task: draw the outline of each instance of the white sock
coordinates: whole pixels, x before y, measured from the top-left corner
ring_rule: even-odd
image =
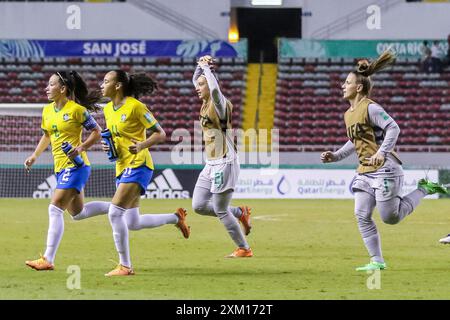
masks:
[[[162,225],[169,224],[176,224],[178,221],[178,216],[174,214],[146,214],[140,215],[138,206],[135,208],[127,209],[125,214],[125,218],[128,226],[128,229],[133,230],[139,230],[143,228],[154,228]]]
[[[64,210],[61,209],[51,204],[50,204],[48,209],[49,215],[49,225],[47,239],[47,245],[46,250],[44,256],[50,263],[53,263],[58,248],[64,231],[64,221],[63,214]]]
[[[126,209],[110,204],[109,209],[108,216],[112,227],[114,240],[117,252],[118,252],[120,260],[120,264],[127,267],[131,267],[131,262],[130,258],[129,247],[128,228],[124,216]]]
[[[380,263],[384,263],[384,260],[382,254],[380,236],[378,232],[377,233],[370,236],[366,238],[363,238],[363,240],[371,258],[371,260]]]
[[[228,212],[222,213],[217,213],[217,215],[225,227],[229,234],[232,239],[238,247],[248,249],[250,248],[242,231],[237,220],[229,210]]]
[[[110,202],[98,201],[91,201],[93,202],[86,203],[81,212],[74,216],[72,216],[73,221],[74,220],[81,220],[95,216],[108,213],[109,209]]]

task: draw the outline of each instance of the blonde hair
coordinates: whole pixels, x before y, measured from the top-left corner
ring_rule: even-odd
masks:
[[[351,72],[356,75],[358,84],[362,84],[363,86],[362,94],[369,96],[373,87],[373,84],[371,80],[370,76],[381,70],[386,68],[394,63],[396,59],[396,55],[392,50],[388,49],[381,54],[377,59],[370,63],[368,59],[360,59],[357,63],[356,70]]]

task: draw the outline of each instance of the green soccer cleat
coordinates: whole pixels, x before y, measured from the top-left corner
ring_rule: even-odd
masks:
[[[364,271],[379,270],[383,270],[387,268],[386,263],[378,263],[380,262],[371,261],[371,262],[362,267],[358,267],[354,270],[359,271]]]
[[[429,195],[437,193],[444,194],[448,194],[449,192],[447,188],[443,185],[430,181],[426,179],[420,179],[418,183],[418,187],[426,191],[427,194]]]

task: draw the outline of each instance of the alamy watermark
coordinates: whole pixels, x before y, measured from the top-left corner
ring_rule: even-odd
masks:
[[[381,270],[368,270],[367,272],[370,276],[367,278],[366,285],[369,290],[377,289],[381,289]]]
[[[368,5],[366,12],[370,15],[367,19],[366,21],[366,25],[369,30],[377,30],[381,29],[381,8],[377,5],[370,5],[369,7]]]
[[[279,129],[261,129],[257,130],[252,128],[246,130],[240,129],[225,129],[227,130],[210,129],[202,133],[201,125],[199,121],[195,121],[193,132],[183,128],[175,129],[172,133],[170,138],[172,142],[178,142],[171,150],[170,156],[172,163],[176,165],[197,164],[202,164],[206,154],[215,155],[220,155],[224,154],[224,149],[228,152],[234,152],[230,148],[234,148],[238,155],[240,164],[252,164],[266,166],[270,168],[278,169],[280,164],[279,147]],[[207,147],[208,142],[203,147],[203,137],[206,141],[211,141]]]
[[[67,7],[66,12],[69,15],[66,20],[66,25],[67,29],[72,30],[80,30],[81,28],[81,8],[77,5],[71,5]]]
[[[81,270],[79,266],[77,265],[69,265],[66,272],[67,273],[71,275],[67,278],[66,285],[67,289],[72,290],[76,289],[79,290],[81,289]]]

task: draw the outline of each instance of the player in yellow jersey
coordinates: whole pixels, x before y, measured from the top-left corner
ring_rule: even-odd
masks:
[[[236,207],[230,206],[232,196],[239,174],[240,166],[236,148],[232,138],[230,137],[232,106],[231,102],[225,98],[221,91],[216,77],[211,69],[214,65],[212,56],[203,56],[199,60],[193,76],[193,82],[199,97],[203,102],[200,112],[200,120],[205,144],[206,164],[199,176],[193,192],[192,206],[196,213],[203,215],[218,217],[224,226],[237,247],[227,258],[237,258],[252,257],[253,253],[245,237],[251,230],[250,217],[250,208],[246,206]],[[242,223],[244,232],[240,229],[238,220]]]
[[[380,70],[392,64],[395,60],[395,56],[389,49],[371,63],[365,59],[359,61],[356,70],[349,73],[342,87],[343,91],[343,98],[350,103],[350,107],[345,113],[344,117],[349,141],[341,148],[335,152],[327,151],[321,154],[321,161],[326,162],[332,162],[339,161],[354,153],[358,155],[359,163],[356,176],[351,187],[354,192],[355,200],[355,213],[360,232],[371,259],[369,263],[355,270],[360,271],[379,270],[387,268],[381,250],[380,237],[372,217],[373,210],[377,207],[383,222],[390,224],[396,224],[413,212],[423,198],[429,194],[438,193],[447,193],[447,189],[443,186],[425,179],[421,179],[418,184],[418,188],[404,197],[400,196],[403,183],[403,172],[400,159],[394,149],[400,130],[397,124],[380,105],[369,99],[372,87],[370,76]]]
[[[54,161],[54,171],[57,177],[57,185],[52,197],[49,207],[49,225],[47,239],[47,247],[43,256],[36,260],[26,261],[27,265],[36,270],[53,270],[55,255],[63,234],[64,228],[63,212],[67,209],[74,219],[87,213],[92,216],[107,211],[108,203],[104,202],[91,202],[84,205],[83,200],[83,189],[90,174],[90,164],[85,151],[100,139],[100,128],[88,111],[96,109],[96,104],[101,97],[98,93],[89,93],[86,84],[76,71],[57,72],[50,77],[46,91],[47,97],[52,102],[44,107],[42,115],[42,126],[43,134],[33,154],[26,159],[24,164],[28,172],[43,151],[51,144]],[[64,142],[70,143],[73,147],[67,155],[61,148]],[[81,138],[83,128],[91,132],[88,138],[83,142]],[[73,159],[78,159],[74,164]]]
[[[184,237],[189,238],[190,230],[186,223],[186,210],[179,208],[172,214],[139,214],[139,204],[140,196],[144,194],[146,189],[152,178],[154,167],[149,147],[165,141],[166,134],[146,105],[136,99],[142,94],[151,94],[157,87],[155,82],[144,74],[130,75],[120,69],[106,73],[101,87],[103,95],[112,100],[103,108],[107,127],[112,134],[114,144],[117,150],[118,156],[116,163],[116,183],[117,189],[110,205],[108,215],[112,227],[114,242],[120,258],[120,264],[105,276],[125,276],[134,274],[130,258],[128,229],[137,230],[144,228],[152,228],[167,224],[175,224],[181,231]],[[103,148],[105,152],[109,152],[109,146],[103,142]],[[146,135],[147,129],[153,132],[147,139]]]

